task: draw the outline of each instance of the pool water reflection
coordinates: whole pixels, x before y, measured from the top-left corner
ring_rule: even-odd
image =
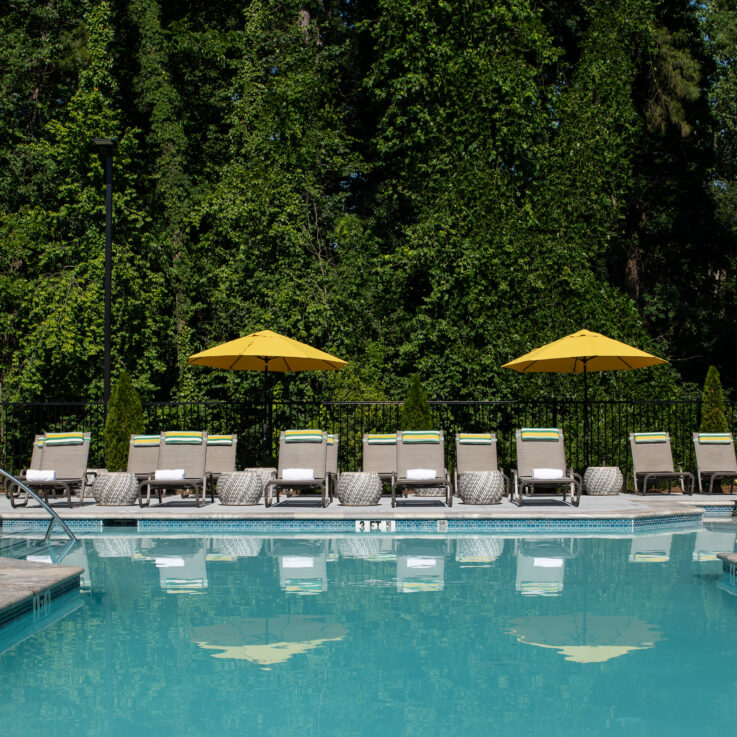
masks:
[[[20,642],[0,647],[0,670],[5,688],[0,704],[0,729],[12,735],[204,735],[214,732],[271,735],[489,735],[693,734],[724,736],[737,721],[737,599],[724,584],[717,552],[734,551],[736,535],[728,525],[713,529],[625,538],[351,535],[342,537],[217,535],[212,537],[111,535],[84,538],[63,560],[84,568],[83,592],[58,621]],[[25,557],[52,555],[32,550]]]

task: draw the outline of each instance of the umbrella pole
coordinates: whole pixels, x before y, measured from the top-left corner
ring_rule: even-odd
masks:
[[[588,442],[589,438],[589,412],[588,399],[587,376],[587,361],[585,358],[583,362],[584,398],[584,438],[583,449],[584,463],[585,469],[589,464]]]
[[[262,462],[265,467],[267,464],[269,454],[268,449],[270,425],[270,407],[266,405],[269,403],[268,388],[268,361],[265,361],[264,368],[264,386],[263,390],[264,410],[264,415],[262,428],[263,434],[263,439]]]

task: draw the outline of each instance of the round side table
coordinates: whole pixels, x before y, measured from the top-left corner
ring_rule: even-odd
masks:
[[[619,494],[623,486],[623,476],[621,470],[615,466],[597,466],[587,468],[584,474],[584,487],[587,494],[592,495],[615,495]]]
[[[339,477],[336,491],[336,495],[342,505],[350,506],[377,505],[380,499],[383,486],[378,473],[360,472],[344,472]]]

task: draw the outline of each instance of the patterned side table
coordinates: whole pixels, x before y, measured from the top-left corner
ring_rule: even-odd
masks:
[[[588,467],[584,474],[584,487],[588,495],[615,495],[619,494],[623,486],[623,476],[621,471],[618,467],[608,466]]]
[[[107,472],[98,474],[92,486],[92,495],[100,506],[124,506],[136,504],[138,497],[138,482],[135,475],[123,472]]]
[[[257,505],[264,491],[264,483],[260,474],[255,471],[243,471],[239,472],[222,473],[217,480],[217,494],[222,504],[227,505]]]
[[[472,471],[459,474],[457,494],[465,504],[474,504],[481,505],[501,503],[505,488],[503,473],[499,471]]]
[[[358,472],[344,472],[339,477],[337,486],[336,495],[342,505],[354,506],[377,505],[380,499],[383,485],[378,473]]]

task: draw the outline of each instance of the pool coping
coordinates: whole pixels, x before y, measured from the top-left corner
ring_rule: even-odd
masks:
[[[0,628],[31,612],[39,613],[55,599],[80,586],[80,577],[84,571],[82,568],[9,558],[0,558]]]

